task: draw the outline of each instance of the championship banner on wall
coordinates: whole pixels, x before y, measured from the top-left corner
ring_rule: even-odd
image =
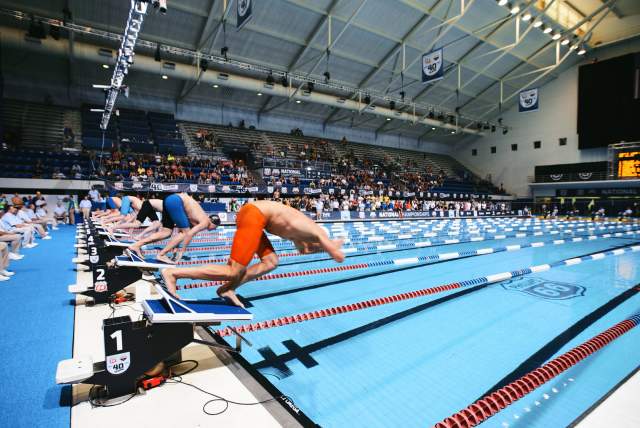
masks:
[[[344,188],[337,189],[333,188],[296,187],[264,185],[256,185],[248,187],[237,185],[208,184],[145,182],[123,181],[117,182],[105,181],[106,190],[113,192],[165,193],[175,193],[179,192],[233,195],[243,196],[255,194],[269,195],[279,190],[281,194],[306,195],[316,195],[321,193],[346,195],[348,190]],[[438,193],[422,192],[418,194],[414,192],[398,192],[389,192],[389,196],[400,198],[411,198],[416,196],[443,199],[467,199],[471,197],[475,199],[487,199],[487,195]],[[357,193],[362,196],[372,195],[373,191],[361,189]]]
[[[444,77],[444,66],[443,55],[443,48],[423,54],[422,59],[422,83],[427,83],[431,82],[436,81]]]
[[[537,87],[532,89],[524,90],[519,93],[519,112],[526,112],[537,111],[539,107],[539,91]]]
[[[237,8],[236,25],[238,31],[251,19],[252,15],[252,4],[251,0],[237,0]]]

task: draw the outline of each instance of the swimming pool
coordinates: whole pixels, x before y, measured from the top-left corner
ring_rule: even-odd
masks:
[[[325,225],[332,235],[345,238],[348,257],[342,265],[326,259],[326,255],[299,256],[288,243],[276,244],[282,264],[266,279],[241,286],[239,293],[255,315],[256,322],[244,330],[254,347],[244,349],[242,355],[312,420],[322,426],[431,426],[464,408],[485,395],[640,311],[640,297],[635,289],[640,280],[640,226],[628,224],[542,221],[518,219],[451,221],[398,221]],[[487,427],[545,427],[569,425],[640,364],[631,356],[640,351],[640,329],[634,329],[484,422]],[[223,228],[196,245],[220,250],[190,251],[188,263],[226,257],[232,228]],[[207,281],[179,281],[180,294],[186,298],[207,298],[215,294]]]

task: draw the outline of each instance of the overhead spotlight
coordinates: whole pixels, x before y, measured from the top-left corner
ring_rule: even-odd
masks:
[[[226,59],[224,60],[228,60],[227,53],[228,55],[229,48],[227,46],[223,46],[220,51],[222,56]]]
[[[307,83],[307,90],[309,93],[313,92],[314,88],[314,83],[310,81],[308,82]]]
[[[568,45],[570,42],[570,40],[566,38],[562,40],[561,45],[564,46]]]
[[[508,2],[508,0],[498,0],[498,4],[499,6],[503,6],[507,4]]]
[[[275,82],[275,80],[272,74],[273,73],[269,73],[266,78],[266,83],[270,85],[273,85]]]
[[[512,7],[510,11],[511,14],[514,15],[520,12],[520,6],[516,5]]]
[[[524,14],[521,19],[526,22],[530,20],[531,20],[532,16],[531,13],[528,12]]]
[[[325,79],[325,83],[328,83],[330,81],[331,75],[330,77],[330,73],[329,71],[325,71],[323,74],[323,75]]]
[[[395,110],[396,105],[395,101],[391,101],[390,100],[389,107],[391,110]]]
[[[302,103],[301,102],[301,100],[296,100],[295,102],[298,104]]]
[[[163,80],[167,80],[168,78],[168,76],[167,75],[163,75],[161,76]]]
[[[543,31],[544,34],[548,34],[552,32],[553,31],[551,27],[545,27]]]
[[[570,49],[571,50],[576,50],[580,47],[579,46],[578,44],[575,44],[571,46]]]
[[[428,116],[430,119],[434,119],[435,116],[433,111],[429,111]]]
[[[534,20],[533,24],[532,24],[534,28],[538,28],[542,26],[543,22],[541,20],[537,19],[535,20]]]
[[[109,65],[105,64],[102,64],[102,68],[107,69],[109,69]]]
[[[576,54],[581,56],[585,54],[586,53],[586,49],[583,47],[585,46],[581,47]]]
[[[203,73],[207,71],[208,67],[208,61],[205,59],[201,59],[200,62],[200,69],[201,69]]]
[[[457,131],[453,130],[452,129],[451,134],[455,134],[456,132]]]
[[[391,121],[392,119],[387,117],[386,120],[387,121]]]
[[[369,95],[365,95],[364,100],[363,98],[364,103],[368,105],[371,104],[371,97]]]
[[[255,95],[260,96],[264,95],[260,92],[259,92]]]
[[[556,33],[552,36],[552,40],[558,40],[562,37],[560,33]]]
[[[217,84],[213,84],[213,88],[219,88],[219,85]]]
[[[166,14],[167,10],[167,0],[153,0],[152,4],[155,9],[159,9],[160,13],[162,14]]]
[[[435,127],[431,127],[432,132],[433,131],[437,129]]]
[[[283,87],[288,87],[289,85],[289,83],[286,75],[281,78],[280,82]]]
[[[506,128],[503,128],[502,133],[504,135],[506,135],[508,132],[508,128],[504,127]]]
[[[495,125],[491,125],[491,131],[493,134],[496,130],[496,126]]]
[[[161,54],[161,45],[159,44],[158,43],[156,49],[155,53],[154,58],[156,62],[161,62],[162,59]]]

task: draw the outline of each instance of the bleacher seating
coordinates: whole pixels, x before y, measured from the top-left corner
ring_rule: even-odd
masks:
[[[73,178],[74,175],[71,169],[74,164],[81,166],[83,178],[92,171],[91,162],[87,156],[82,154],[57,151],[58,152],[52,152],[33,149],[22,149],[13,151],[0,151],[0,177],[27,178],[53,178],[53,174],[56,172],[64,174],[65,178]]]
[[[2,118],[4,130],[13,134],[17,140],[18,145],[24,148],[49,149],[60,147],[63,141],[64,119],[65,108],[57,106],[20,101],[9,99],[3,99]]]
[[[113,142],[117,140],[117,133],[116,126],[113,120],[110,121],[106,131],[104,133],[104,148],[103,145],[103,133],[100,127],[102,117],[102,113],[92,112],[89,110],[94,109],[100,109],[104,106],[83,105],[81,110],[82,136],[82,147],[88,150],[101,150],[103,147],[105,151],[110,151],[112,147]]]

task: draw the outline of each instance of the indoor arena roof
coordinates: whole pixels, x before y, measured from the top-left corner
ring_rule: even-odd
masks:
[[[218,55],[222,46],[228,46],[228,58],[281,71],[309,74],[321,80],[328,70],[332,82],[371,91],[373,104],[389,103],[376,95],[385,94],[397,97],[404,91],[405,100],[431,104],[448,111],[458,110],[467,117],[482,121],[498,118],[501,83],[505,109],[514,102],[520,89],[539,86],[556,77],[559,71],[579,61],[577,53],[584,44],[587,52],[597,47],[635,36],[640,32],[640,3],[636,0],[511,0],[502,6],[495,0],[288,0],[253,1],[253,18],[240,30],[236,30],[236,0],[169,0],[166,16],[153,10],[145,20],[140,39],[171,46]],[[441,130],[363,113],[359,114],[318,104],[288,102],[286,98],[259,96],[254,92],[204,85],[194,85],[194,81],[159,80],[133,71],[125,80],[134,93],[148,91],[180,101],[191,100],[203,103],[224,103],[252,108],[264,114],[275,113],[304,116],[330,123],[341,123],[432,140],[450,141],[460,137]],[[29,27],[9,15],[8,10],[25,12],[48,18],[62,19],[65,5],[71,10],[73,23],[122,35],[130,5],[127,0],[15,0],[0,2],[4,10],[1,25]],[[421,83],[421,54],[444,46],[444,79],[427,85]],[[107,83],[111,73],[92,64],[75,61],[70,79],[78,84]],[[68,60],[60,59],[58,68],[48,68],[41,78],[56,78],[56,72],[69,74]],[[561,64],[556,64],[556,43],[550,37],[557,33],[570,43],[560,47],[560,58],[569,53]],[[75,39],[114,47],[115,43],[79,33]],[[29,72],[32,59],[24,59],[20,67],[21,73]],[[398,103],[395,108],[408,111],[413,107]],[[520,11],[511,13],[515,5]],[[223,9],[227,2],[228,14]]]

